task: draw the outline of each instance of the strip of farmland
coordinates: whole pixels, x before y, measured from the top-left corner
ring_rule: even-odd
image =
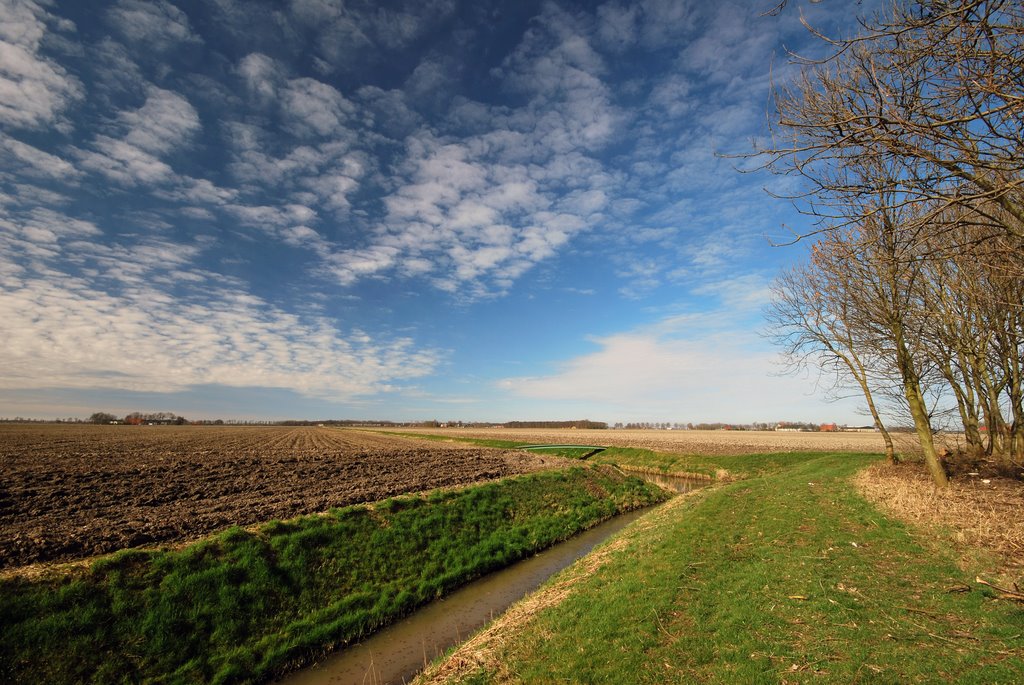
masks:
[[[0,485],[0,570],[39,562],[70,561],[144,544],[187,542],[234,525],[246,526],[434,488],[463,485],[547,468],[565,462],[550,456],[451,444],[441,445],[377,434],[318,427],[219,427],[0,425],[0,463],[5,477]]]

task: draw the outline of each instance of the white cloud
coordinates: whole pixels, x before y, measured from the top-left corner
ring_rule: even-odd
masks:
[[[96,79],[94,96],[127,93],[135,94],[143,89],[140,84],[146,83],[141,69],[129,48],[109,35],[90,47],[90,66]]]
[[[401,139],[412,132],[422,124],[422,117],[410,107],[410,102],[403,91],[394,89],[386,90],[372,86],[364,86],[358,90],[356,94],[364,108],[363,113],[372,119],[376,127],[385,134],[397,139]]]
[[[234,189],[220,187],[205,179],[196,179],[188,177],[180,176],[177,179],[177,187],[169,188],[160,188],[152,190],[155,197],[182,203],[203,203],[214,206],[223,206],[235,200],[239,193]],[[210,216],[208,212],[203,216]]]
[[[120,113],[120,122],[128,129],[124,137],[125,142],[151,154],[162,154],[174,150],[190,139],[201,127],[198,115],[194,108],[181,94],[151,86],[147,90],[147,99],[143,106],[137,110]]]
[[[315,46],[324,63],[324,71],[349,68],[353,57],[402,49],[448,18],[454,12],[456,5],[452,0],[427,0],[422,2],[384,5],[377,3],[348,3],[335,0],[292,0],[289,4],[290,18],[299,26],[301,31],[313,34]]]
[[[207,179],[196,179],[178,173],[159,157],[182,150],[201,128],[199,117],[194,107],[178,93],[146,85],[147,99],[139,109],[121,111],[116,120],[122,135],[116,138],[109,135],[97,134],[92,140],[88,149],[73,148],[72,152],[79,163],[74,172],[91,171],[125,187],[152,186],[154,195],[163,199],[222,205],[237,196],[237,191],[218,187]],[[54,160],[45,160],[53,166]]]
[[[678,118],[686,115],[694,110],[695,104],[692,100],[699,96],[693,95],[693,82],[687,77],[677,74],[670,74],[656,83],[649,97],[650,104],[660,109],[664,116]]]
[[[395,265],[399,250],[393,247],[379,245],[360,250],[349,250],[331,255],[329,259],[327,268],[334,276],[341,285],[350,285],[363,277],[374,275]]]
[[[700,73],[706,82],[717,85],[727,84],[752,72],[766,73],[765,55],[772,55],[772,48],[778,40],[777,26],[775,22],[765,21],[755,12],[736,12],[734,7],[723,5],[708,5],[702,10],[709,13],[699,34],[689,41],[678,57],[680,66],[690,73]]]
[[[332,86],[311,78],[290,79],[281,92],[281,110],[292,119],[287,125],[295,134],[303,137],[316,136],[330,136],[342,129],[344,121],[355,112],[355,107]]]
[[[518,108],[495,107],[461,98],[454,100],[451,111],[455,126],[448,135],[423,127],[405,139],[405,158],[396,189],[383,198],[387,216],[367,234],[367,243],[332,255],[332,270],[342,283],[394,270],[404,276],[427,276],[437,288],[471,298],[500,294],[537,263],[553,256],[575,237],[602,219],[612,203],[615,178],[592,154],[600,150],[623,120],[601,78],[607,67],[588,41],[585,27],[553,5],[546,5],[543,16],[494,75],[512,92],[524,94],[528,99]],[[430,58],[419,65],[407,85],[412,93],[427,84],[431,90],[448,77]]]
[[[407,337],[376,338],[363,331],[344,331],[324,316],[301,316],[285,311],[245,291],[237,281],[194,267],[206,247],[150,238],[131,244],[95,240],[101,232],[96,225],[48,210],[38,209],[0,216],[0,319],[4,322],[6,363],[0,371],[0,389],[98,388],[170,393],[199,385],[286,388],[309,397],[339,401],[392,389],[395,384],[431,373],[441,359],[437,351],[419,348]],[[287,234],[295,241],[318,240],[315,231],[296,225]],[[294,219],[307,214],[298,206],[284,212]]]
[[[559,200],[558,205],[560,209],[585,218],[605,209],[610,201],[604,190],[596,189],[573,191]]]
[[[580,26],[577,21],[553,5],[546,5],[538,22],[545,28],[528,30],[522,42],[495,73],[503,77],[505,85],[514,92],[526,94],[531,100],[529,106],[514,113],[510,119],[516,127],[535,131],[539,144],[556,153],[568,153],[579,149],[588,150],[599,149],[611,139],[615,130],[623,124],[624,114],[611,103],[611,91],[602,80],[607,68],[603,59],[591,45],[588,27]]]
[[[339,173],[327,173],[304,178],[300,183],[304,187],[311,189],[325,207],[334,210],[340,210],[347,209],[350,205],[348,196],[359,188],[359,182],[351,176]]]
[[[82,168],[101,174],[122,185],[129,187],[145,184],[154,184],[173,180],[175,175],[171,167],[153,155],[122,140],[114,139],[108,136],[100,135],[93,142],[93,150],[76,150]]]
[[[29,183],[17,183],[13,185],[16,195],[10,202],[0,201],[0,204],[6,204],[26,206],[58,207],[70,203],[71,197],[61,193]]]
[[[638,28],[637,24],[640,12],[639,6],[634,4],[625,6],[617,2],[608,2],[598,7],[596,14],[598,22],[597,34],[603,45],[616,52],[621,51],[637,42]]]
[[[816,387],[805,379],[777,376],[776,354],[750,333],[714,325],[710,328],[700,328],[710,317],[665,320],[661,325],[592,339],[598,350],[565,361],[550,375],[509,377],[497,382],[498,389],[516,398],[523,398],[550,412],[574,411],[589,415],[598,407],[607,420],[754,422],[805,416],[807,420],[821,420],[854,414],[850,405],[837,408],[814,395]]]
[[[755,272],[743,274],[720,280],[705,282],[693,290],[694,294],[705,296],[714,296],[722,306],[733,312],[742,312],[755,313],[770,302],[771,288],[770,280],[765,274]]]
[[[357,134],[344,127],[321,139],[292,112],[289,116],[289,127],[296,131],[302,130],[309,139],[282,152],[280,142],[271,131],[255,124],[230,121],[223,125],[231,155],[230,170],[235,179],[244,185],[238,190],[263,201],[262,195],[268,190],[284,202],[289,201],[316,206],[337,216],[346,215],[351,206],[349,197],[361,188],[362,180],[373,170],[374,158],[356,147]],[[320,122],[313,106],[302,111],[313,118],[309,121]]]
[[[0,149],[7,169],[12,169],[16,166],[20,166],[22,172],[37,177],[56,179],[69,183],[81,176],[81,172],[66,160],[60,157],[38,149],[8,136],[0,134]]]
[[[272,307],[262,300],[237,292],[217,291],[206,305],[184,302],[143,284],[127,298],[114,296],[79,278],[22,279],[20,287],[7,289],[0,298],[0,313],[8,333],[4,348],[7,358],[0,374],[0,387],[11,389],[42,388],[101,388],[173,393],[195,385],[216,384],[232,387],[283,387],[307,396],[339,401],[390,389],[393,383],[429,374],[439,360],[433,351],[415,349],[411,340],[401,338],[379,342],[348,338],[327,319],[306,320]]]
[[[690,35],[696,25],[696,16],[702,3],[685,3],[674,0],[640,0],[640,27],[641,41],[646,47],[659,48],[673,45],[679,40]]]
[[[7,275],[24,273],[26,267],[41,268],[50,260],[62,256],[61,242],[71,242],[100,235],[101,231],[92,222],[71,217],[52,209],[37,207],[16,210],[8,207],[0,207],[0,273]],[[17,281],[7,281],[7,286]]]
[[[0,8],[0,122],[12,127],[33,129],[51,126],[66,130],[71,128],[64,111],[83,98],[84,90],[79,80],[58,64],[40,54],[40,45],[47,30],[47,22],[54,19],[38,3],[27,0],[22,2],[4,3]],[[58,28],[69,28],[69,22],[58,22]]]
[[[586,225],[575,215],[544,211],[553,200],[545,197],[527,169],[484,161],[488,148],[479,138],[449,144],[425,135],[408,139],[407,183],[385,199],[388,212],[385,224],[387,232],[375,237],[375,243],[364,248],[341,251],[332,257],[332,271],[344,284],[393,268],[406,276],[428,274],[439,289],[475,297],[488,293],[487,281],[500,290],[505,288],[533,264],[554,254],[555,249]],[[572,202],[589,209],[602,203],[601,194],[582,194]]]
[[[120,0],[106,12],[108,20],[125,38],[134,43],[145,46],[147,50],[163,51],[183,43],[201,43],[201,39],[192,29],[185,13],[165,0]]]
[[[236,70],[243,79],[250,93],[254,95],[257,99],[265,103],[273,101],[277,96],[278,91],[284,80],[284,70],[281,65],[271,58],[260,53],[251,53],[241,60],[237,66]]]

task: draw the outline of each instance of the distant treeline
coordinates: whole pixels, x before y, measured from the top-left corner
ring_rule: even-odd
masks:
[[[89,423],[106,424],[247,425],[316,426],[356,427],[367,428],[481,428],[566,429],[609,429],[609,423],[589,420],[549,421],[469,422],[454,420],[444,422],[436,420],[406,421],[351,419],[321,419],[263,420],[211,419],[189,420],[172,412],[132,413],[122,418],[105,412],[96,412],[87,419],[70,417],[65,419],[36,419],[19,417],[9,418],[0,416],[0,423]],[[811,432],[824,432],[850,430],[864,430],[871,427],[850,427],[833,423],[821,424],[807,422],[784,421],[767,423],[757,422],[749,424],[658,422],[616,422],[612,427],[616,429],[659,430],[720,430],[743,431],[795,430]],[[894,427],[891,432],[910,432],[914,427]]]
[[[107,412],[96,412],[88,418],[89,423],[102,424],[116,424],[121,423],[131,425],[184,425],[190,423],[187,419],[172,412],[133,412],[122,418]]]
[[[608,423],[585,420],[563,421],[513,421],[502,424],[505,428],[530,428],[553,429],[608,429]]]

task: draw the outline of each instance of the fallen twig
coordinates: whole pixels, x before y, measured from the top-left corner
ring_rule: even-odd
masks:
[[[1024,593],[1014,590],[1003,588],[984,580],[977,576],[975,582],[993,589],[999,593],[999,598],[1004,599],[1009,599],[1015,601],[1024,603]]]

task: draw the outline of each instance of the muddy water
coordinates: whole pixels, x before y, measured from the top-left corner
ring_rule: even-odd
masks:
[[[646,512],[642,510],[621,515],[536,555],[468,584],[445,598],[431,603],[407,618],[375,634],[363,642],[338,652],[321,663],[296,673],[279,682],[283,685],[346,685],[351,684],[382,685],[407,682],[431,660],[473,633],[518,600],[541,585],[548,577],[586,555],[596,545]]]
[[[383,685],[404,683],[410,680],[429,662],[479,629],[514,603],[537,588],[552,575],[589,553],[595,546],[648,511],[640,510],[621,515],[536,555],[471,583],[440,600],[434,602],[356,645],[346,648],[318,664],[295,673],[280,681],[278,685]],[[685,493],[708,482],[659,476],[643,476],[668,489]]]

